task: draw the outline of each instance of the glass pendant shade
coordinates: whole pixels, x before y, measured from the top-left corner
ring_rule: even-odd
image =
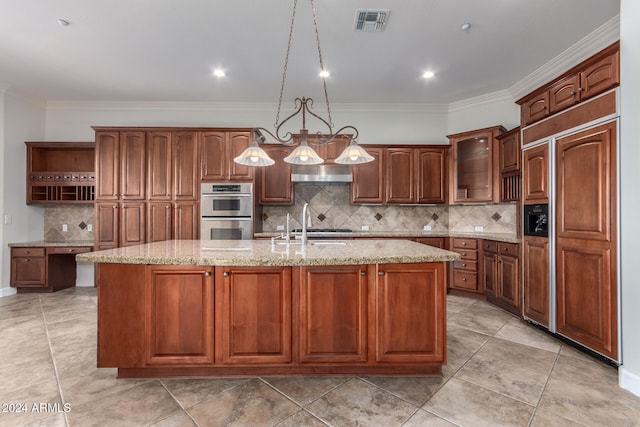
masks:
[[[268,166],[272,165],[276,162],[269,157],[267,153],[263,149],[259,147],[256,141],[255,141],[238,156],[234,158],[234,162],[242,165],[249,166]]]
[[[290,164],[301,165],[307,165],[320,164],[324,162],[324,161],[304,140],[299,146],[292,151],[290,155],[284,158],[284,161]]]
[[[349,146],[346,147],[339,157],[335,159],[335,163],[342,164],[352,165],[357,164],[361,164],[370,162],[375,159],[365,151],[361,146],[357,145],[356,141],[352,140]]]

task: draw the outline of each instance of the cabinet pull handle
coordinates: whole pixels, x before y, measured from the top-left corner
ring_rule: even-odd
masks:
[[[223,277],[229,277],[229,273],[227,272],[223,272]]]
[[[379,271],[378,274],[379,276],[383,276],[385,273],[383,271]]]

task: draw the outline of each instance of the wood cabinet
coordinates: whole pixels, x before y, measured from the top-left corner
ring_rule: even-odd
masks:
[[[97,131],[96,136],[96,201],[121,200],[144,200],[146,183],[146,145],[145,131]]]
[[[544,326],[549,327],[549,249],[548,238],[532,236],[524,236],[523,243],[523,312],[524,316]]]
[[[214,360],[213,307],[214,300],[213,279],[210,267],[153,266],[147,270],[148,277],[145,292],[145,365],[189,365],[212,364]]]
[[[265,204],[283,204],[290,205],[294,203],[293,188],[293,183],[291,179],[291,172],[292,168],[289,163],[284,162],[284,158],[288,156],[292,151],[292,147],[279,145],[261,145],[265,151],[276,163],[273,165],[259,168],[258,175],[258,203]]]
[[[431,246],[442,249],[446,249],[446,238],[442,237],[422,237],[414,239],[418,243],[419,243]]]
[[[501,126],[492,127],[456,134],[448,135],[452,149],[451,172],[451,185],[450,198],[455,203],[482,202],[499,202],[500,177],[498,169],[498,155],[497,136],[506,130]]]
[[[95,198],[95,143],[91,142],[26,142],[26,161],[27,182],[26,201],[27,205],[38,204],[92,204]]]
[[[214,131],[202,131],[200,134],[200,179],[205,182],[210,181],[252,181],[254,168],[235,163],[232,159],[239,155],[251,144],[250,137],[250,131],[235,131],[218,130]]]
[[[446,326],[445,318],[446,292],[445,287],[437,285],[445,280],[446,269],[444,263],[433,263],[429,264],[401,265],[395,264],[378,265],[376,291],[375,362],[405,362],[418,363],[436,362],[446,360],[445,348]],[[412,306],[421,309],[410,309]]]
[[[292,291],[290,267],[267,268],[229,267],[219,267],[215,273],[215,290],[216,300],[215,315],[216,333],[219,345],[216,351],[216,362],[229,365],[244,364],[284,364],[292,362]]]
[[[367,146],[361,146],[375,159],[371,162],[352,166],[353,180],[351,184],[351,202],[355,204],[363,203],[366,204],[383,204],[385,199],[384,174],[385,171],[384,158],[385,147]]]
[[[548,185],[549,175],[549,161],[548,144],[544,144],[532,148],[526,149],[523,154],[523,203],[528,204],[549,203]]]
[[[521,317],[521,293],[519,261],[519,244],[483,240],[482,243],[482,282],[488,301],[493,303]]]
[[[17,288],[18,293],[37,292],[53,292],[75,286],[76,282],[76,269],[75,254],[89,252],[92,248],[88,246],[11,246],[10,281],[11,286]]]
[[[479,293],[483,292],[482,282],[478,280],[478,240],[466,238],[451,238],[450,250],[459,254],[461,259],[453,262],[451,270],[451,279],[449,283],[449,287],[454,289]]]
[[[327,164],[333,164],[335,159],[339,156],[350,143],[350,138],[344,137],[338,137],[327,143],[319,143],[315,141],[315,136],[310,136],[308,139],[308,144]]]
[[[517,101],[521,108],[521,125],[526,126],[536,122],[546,117],[557,113],[595,96],[619,85],[620,81],[619,62],[619,42],[616,42],[578,65],[532,93]]]
[[[94,238],[96,250],[110,249],[127,246],[142,244],[146,242],[145,233],[146,233],[145,222],[146,203],[142,202],[97,202],[95,205],[95,222],[96,224]]]
[[[505,202],[516,201],[520,199],[520,160],[521,156],[520,127],[517,127],[497,136],[498,144],[500,184],[500,202]]]
[[[385,186],[386,190],[385,197],[385,202],[389,204],[427,204],[446,203],[446,164],[448,147],[444,146],[438,147],[434,146],[428,147],[423,146],[419,148],[403,147],[387,147],[385,151],[384,168]]]
[[[558,139],[556,146],[556,193],[557,205],[555,222],[556,226],[556,313],[558,333],[573,339],[590,348],[616,360],[618,355],[617,263],[617,246],[616,227],[617,209],[616,180],[617,172],[616,161],[617,121],[601,125]]]

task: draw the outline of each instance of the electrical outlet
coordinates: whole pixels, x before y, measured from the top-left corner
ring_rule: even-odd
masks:
[[[87,227],[87,231],[89,232],[93,232],[93,226],[92,224],[88,224]]]
[[[361,228],[362,231],[369,231],[369,226],[367,225],[363,225]]]
[[[429,225],[425,225],[423,228],[423,231],[431,231],[432,229],[433,228]]]
[[[284,225],[277,225],[276,230],[279,231],[284,231]]]
[[[63,232],[67,232],[68,230],[68,225],[66,224],[62,224],[62,230]]]
[[[483,226],[475,226],[475,232],[483,232]]]

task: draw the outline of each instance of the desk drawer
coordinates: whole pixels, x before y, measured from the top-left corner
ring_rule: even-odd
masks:
[[[47,253],[50,254],[77,254],[82,253],[91,252],[92,247],[51,247],[47,248]]]
[[[11,251],[12,257],[45,257],[45,248],[41,247],[14,247]]]

